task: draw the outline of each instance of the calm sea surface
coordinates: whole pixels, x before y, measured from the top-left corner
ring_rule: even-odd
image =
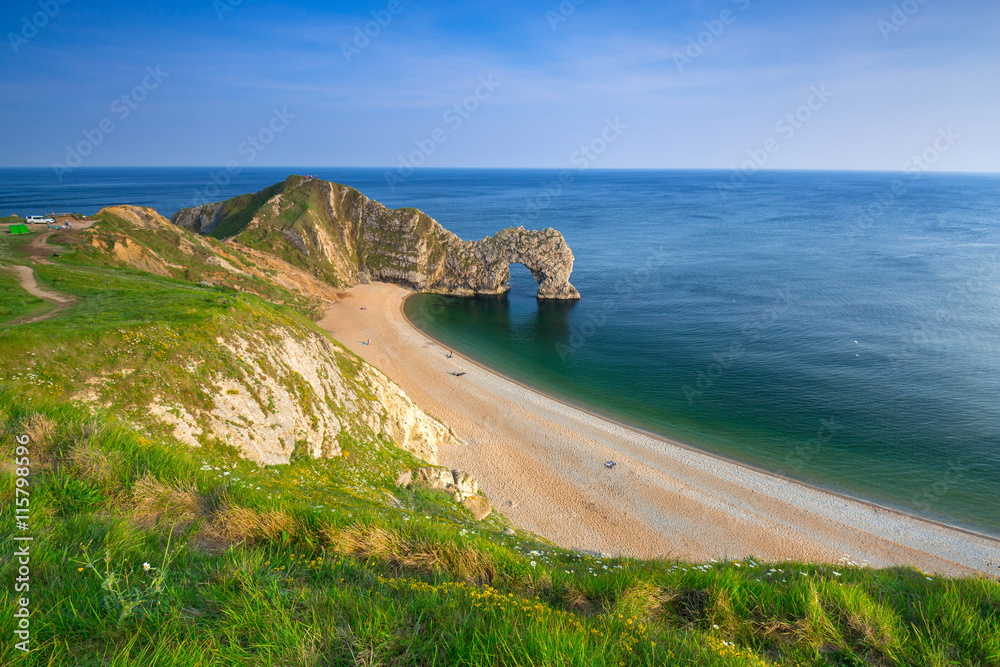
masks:
[[[96,210],[105,205],[125,203],[153,206],[166,215],[197,202],[220,199],[263,188],[295,172],[352,185],[388,206],[416,206],[465,239],[478,239],[510,225],[561,230],[577,256],[572,280],[584,297],[577,303],[537,302],[532,278],[523,266],[512,266],[511,292],[504,298],[460,299],[423,295],[408,300],[408,313],[438,339],[485,364],[603,414],[760,467],[929,517],[1000,536],[1000,176],[763,172],[734,189],[718,188],[729,173],[669,171],[574,171],[560,188],[558,171],[426,170],[390,188],[381,169],[288,168],[245,170],[218,187],[220,171],[207,169],[78,169],[58,184],[50,170],[0,170],[0,215]]]

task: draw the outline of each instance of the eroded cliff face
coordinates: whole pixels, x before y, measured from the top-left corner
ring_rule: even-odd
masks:
[[[467,296],[504,293],[509,287],[509,265],[516,262],[526,266],[539,284],[538,297],[544,299],[577,299],[581,297],[569,280],[575,258],[561,233],[551,228],[533,232],[522,227],[505,229],[490,237],[477,241],[464,241],[422,212],[412,208],[390,209],[349,187],[323,181],[291,177],[284,182],[254,195],[179,211],[171,221],[192,231],[217,235],[232,234],[240,242],[266,252],[271,252],[291,263],[307,269],[336,286],[350,286],[369,279],[404,284],[420,291]]]
[[[151,420],[165,425],[178,441],[196,448],[215,439],[238,449],[245,458],[267,465],[288,464],[294,454],[319,458],[341,456],[344,442],[383,442],[388,446],[398,446],[429,464],[437,464],[437,449],[442,444],[459,442],[445,425],[423,412],[387,377],[320,333],[306,335],[280,327],[256,332],[251,339],[245,336],[218,337],[215,364],[230,370],[224,373],[202,373],[200,359],[192,358],[187,369],[192,378],[200,378],[197,392],[209,400],[196,404],[166,385],[146,406]],[[76,398],[112,407],[121,389],[115,386],[128,372],[93,378]]]
[[[222,202],[200,206],[195,208],[184,208],[171,218],[171,222],[189,231],[201,234],[210,234],[218,225],[222,212]]]

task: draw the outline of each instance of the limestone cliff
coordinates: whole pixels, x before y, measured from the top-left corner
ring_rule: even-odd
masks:
[[[274,324],[249,336],[232,334],[216,338],[211,368],[199,357],[191,357],[184,369],[197,394],[208,398],[207,402],[191,401],[190,394],[173,390],[176,385],[166,382],[145,406],[151,420],[164,424],[180,442],[196,447],[214,440],[236,447],[246,458],[266,465],[287,464],[295,453],[316,458],[340,456],[343,441],[381,441],[402,448],[426,463],[435,464],[438,445],[458,442],[447,427],[418,408],[393,381],[322,334]],[[90,378],[76,398],[112,408],[127,389],[133,369]]]
[[[350,286],[366,280],[378,280],[410,286],[419,291],[467,296],[504,293],[509,287],[509,264],[520,263],[526,266],[539,284],[538,297],[544,299],[577,299],[581,297],[569,280],[575,258],[561,233],[553,229],[530,231],[523,228],[508,228],[480,241],[464,241],[424,213],[413,208],[389,209],[348,186],[294,176],[255,194],[177,211],[170,221],[191,231],[218,237],[232,237],[241,244],[276,255],[335,286]]]

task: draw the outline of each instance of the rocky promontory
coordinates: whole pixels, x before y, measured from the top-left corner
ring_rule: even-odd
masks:
[[[579,293],[569,281],[575,257],[560,232],[551,228],[533,232],[522,227],[506,229],[479,241],[464,241],[424,213],[414,208],[390,209],[347,186],[320,180],[294,176],[257,193],[177,211],[170,221],[186,230],[232,240],[276,255],[335,286],[345,287],[372,280],[403,284],[423,292],[469,296],[505,293],[509,288],[509,264],[520,263],[527,267],[539,284],[537,295],[539,299],[580,299]]]

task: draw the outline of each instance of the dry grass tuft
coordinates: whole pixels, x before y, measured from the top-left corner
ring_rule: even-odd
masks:
[[[894,653],[895,642],[891,630],[885,626],[877,619],[857,609],[842,609],[838,609],[837,617],[846,627],[845,638],[853,644],[859,644],[867,649],[869,653],[868,658],[874,664],[895,664]]]
[[[33,413],[28,419],[24,426],[24,433],[29,436],[30,442],[37,446],[42,445],[47,442],[49,437],[55,428],[55,424],[46,416],[39,413]]]
[[[147,528],[165,522],[181,527],[187,527],[209,514],[209,503],[197,490],[193,484],[187,487],[165,484],[152,475],[148,474],[136,482],[133,491],[133,501],[136,521]]]
[[[771,619],[761,622],[751,622],[755,634],[766,637],[773,642],[778,643],[791,643],[797,640],[803,633],[802,626],[775,619]]]
[[[617,607],[623,613],[647,618],[662,611],[662,591],[650,581],[637,581],[627,588],[618,596]]]
[[[68,455],[68,463],[74,471],[86,478],[103,485],[111,481],[113,472],[112,461],[106,453],[92,447],[85,441],[79,441],[70,448]]]
[[[687,588],[682,590],[661,592],[659,599],[662,610],[670,612],[683,623],[693,624],[708,618],[712,602],[711,596],[707,591]]]
[[[28,436],[33,471],[44,470],[51,470],[55,465],[57,458],[55,452],[54,441],[55,423],[46,416],[39,413],[33,413],[26,421],[22,428],[24,434]]]
[[[480,583],[491,583],[497,574],[495,561],[491,555],[472,548],[428,541],[410,542],[391,529],[361,525],[356,525],[343,528],[329,527],[325,529],[324,534],[332,550],[338,553],[359,558],[374,558],[399,566],[426,572],[443,571],[462,578]]]
[[[276,540],[293,536],[297,525],[292,515],[280,510],[263,511],[234,505],[223,499],[218,503],[215,499],[199,492],[193,484],[186,486],[166,484],[151,475],[146,475],[135,484],[132,497],[135,517],[139,524],[148,527],[167,524],[175,531],[184,531],[199,522],[198,531],[194,538],[196,544],[211,552],[222,551],[236,543]]]
[[[264,511],[226,504],[214,515],[210,530],[223,539],[231,543],[265,540],[274,540],[284,537],[290,537],[295,533],[296,522],[292,516],[281,510],[270,510]]]
[[[595,606],[594,602],[582,591],[572,583],[568,584],[563,593],[563,597],[568,608],[573,611],[578,613],[589,614],[594,610]]]
[[[405,542],[395,532],[389,529],[359,525],[355,525],[340,529],[329,527],[324,531],[326,537],[332,549],[339,553],[364,558],[372,557],[385,560],[394,554],[403,553]]]

